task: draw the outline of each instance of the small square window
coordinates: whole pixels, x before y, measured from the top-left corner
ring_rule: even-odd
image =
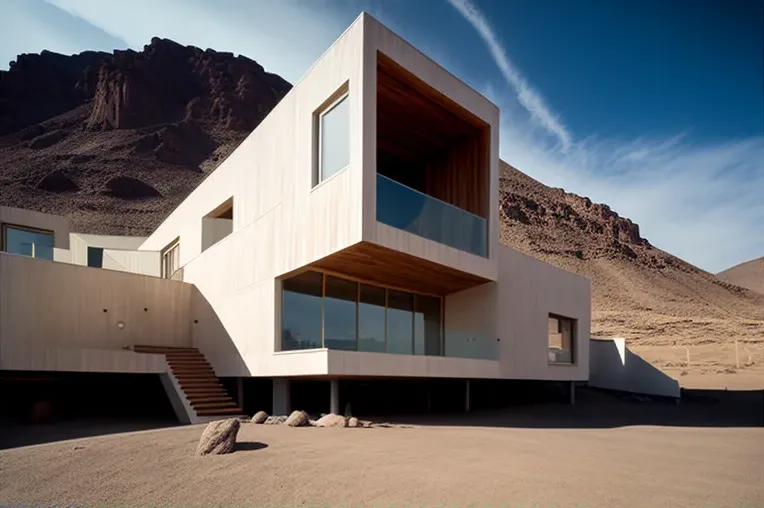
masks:
[[[548,362],[551,364],[574,364],[574,348],[575,340],[576,320],[559,316],[549,315],[548,320]]]
[[[320,183],[346,168],[350,161],[350,135],[349,104],[348,95],[346,94],[325,108],[318,116],[318,158],[317,177],[314,181],[314,185]]]

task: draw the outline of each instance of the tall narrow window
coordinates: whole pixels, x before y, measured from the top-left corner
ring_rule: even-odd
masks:
[[[319,115],[318,124],[319,131],[318,136],[318,178],[316,183],[323,181],[344,169],[349,165],[350,157],[350,135],[349,104],[348,95],[345,95],[331,104]]]
[[[325,283],[324,308],[324,347],[332,349],[357,350],[356,340],[357,332],[357,314],[356,310],[357,300],[357,282],[326,275]]]
[[[413,354],[413,315],[413,294],[395,290],[388,290],[387,328],[387,352],[399,354]]]
[[[180,248],[179,243],[179,239],[177,239],[166,247],[162,252],[161,277],[170,279],[177,270],[180,268],[179,260],[180,262],[179,254]]]
[[[384,288],[365,284],[361,284],[359,294],[359,337],[358,350],[368,352],[385,352],[386,348],[385,344],[386,330],[386,291]]]
[[[572,319],[558,316],[550,315],[548,318],[548,357],[549,363],[556,364],[572,364],[574,361],[574,354],[575,332],[576,321]]]
[[[9,253],[28,256],[42,259],[53,260],[54,236],[53,232],[18,226],[2,225],[2,250]]]
[[[322,348],[322,294],[323,274],[308,271],[282,281],[283,296],[282,305],[282,351]]]

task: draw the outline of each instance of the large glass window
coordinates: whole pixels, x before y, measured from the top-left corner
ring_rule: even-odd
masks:
[[[356,350],[357,322],[356,304],[358,287],[356,282],[326,275],[325,284],[324,309],[324,347],[332,349]]]
[[[421,295],[353,281],[345,278],[309,271],[283,280],[282,331],[282,350],[291,350],[321,348],[368,352],[380,352],[437,356],[443,355],[442,336],[442,299],[438,297]]]
[[[8,225],[3,225],[2,230],[2,247],[5,252],[49,260],[53,260],[54,236],[52,232]]]
[[[323,181],[347,167],[350,160],[349,100],[347,94],[320,114],[319,121],[319,153],[318,182]]]
[[[415,295],[415,304],[414,323],[415,339],[414,344],[415,354],[420,355],[437,356],[441,355],[441,302],[440,298],[422,295]]]
[[[305,272],[283,281],[282,324],[282,350],[294,350],[322,348],[322,274],[314,272]]]
[[[550,315],[548,319],[548,357],[549,363],[570,364],[574,363],[574,348],[575,320],[558,316]]]
[[[370,352],[386,352],[386,346],[385,341],[386,333],[386,311],[385,307],[386,289],[379,287],[365,284],[361,284],[359,292],[359,335],[358,350]]]
[[[387,352],[401,354],[413,354],[413,294],[394,290],[388,290],[387,331]]]

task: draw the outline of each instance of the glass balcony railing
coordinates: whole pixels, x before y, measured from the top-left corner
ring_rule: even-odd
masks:
[[[468,331],[448,329],[445,332],[444,346],[445,346],[444,356],[449,357],[466,358],[488,360],[499,360],[499,343],[497,339],[484,336],[480,333]]]
[[[488,253],[487,234],[487,220],[483,218],[410,188],[378,173],[377,178],[377,220],[392,227],[480,256],[487,257]]]

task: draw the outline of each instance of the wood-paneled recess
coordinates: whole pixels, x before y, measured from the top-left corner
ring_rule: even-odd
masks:
[[[489,217],[490,199],[489,153],[490,135],[489,125],[430,86],[381,53],[378,53],[377,68],[377,172],[407,186],[485,218]]]
[[[308,266],[347,277],[409,291],[442,296],[488,282],[489,280],[430,261],[367,242],[361,242],[315,262]]]

